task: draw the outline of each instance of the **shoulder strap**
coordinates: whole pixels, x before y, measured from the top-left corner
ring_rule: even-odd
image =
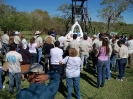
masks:
[[[39,35],[35,38],[37,39],[39,36]]]
[[[69,59],[69,56],[66,63],[66,65]]]

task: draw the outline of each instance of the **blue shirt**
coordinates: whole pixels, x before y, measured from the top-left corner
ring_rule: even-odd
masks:
[[[47,74],[49,75],[50,78],[50,81],[48,85],[44,84],[46,83],[40,84],[36,83],[30,84],[29,88],[22,89],[18,95],[16,99],[54,99],[55,96],[58,90],[59,85],[60,81],[60,75],[58,73],[52,72]]]

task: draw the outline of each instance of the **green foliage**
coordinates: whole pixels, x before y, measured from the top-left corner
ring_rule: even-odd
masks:
[[[3,18],[1,22],[1,27],[3,30],[7,29],[11,31],[15,30],[19,30],[20,31],[28,29],[29,25],[28,27],[29,20],[28,17],[26,17],[23,13],[19,12],[21,13],[16,13]]]
[[[69,4],[65,3],[66,4],[62,4],[58,7],[57,11],[58,10],[65,14],[71,14],[71,10],[72,8]]]
[[[72,13],[72,9],[71,5],[70,5],[66,3],[67,4],[61,4],[58,8],[57,10],[61,11],[63,14],[61,17],[63,19],[63,23],[65,27],[65,33],[68,32],[69,29],[71,24],[71,22],[70,24],[71,19],[72,14],[71,16]]]
[[[29,21],[28,22],[29,18],[25,15],[27,14],[23,12],[18,12],[15,10],[17,9],[11,6],[2,4],[1,6],[0,4],[0,14],[1,12],[0,17],[0,28],[3,30],[8,29],[9,31],[16,30],[23,30],[27,29]]]
[[[103,19],[105,20],[103,21],[107,23],[107,31],[106,29],[107,33],[110,32],[114,25],[117,21],[122,19],[122,18],[121,14],[125,11],[127,11],[131,6],[132,5],[131,0],[103,0],[101,4],[102,8],[103,7],[99,12],[99,16]]]
[[[30,14],[31,30],[34,31],[39,30],[43,31],[47,30],[50,26],[50,17],[47,11],[43,11],[38,9],[34,11]]]

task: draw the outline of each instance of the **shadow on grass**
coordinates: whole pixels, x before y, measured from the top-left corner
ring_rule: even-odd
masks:
[[[97,77],[96,70],[91,66],[90,65],[89,70],[85,69],[83,70],[86,72],[94,76],[95,77]]]
[[[80,74],[82,79],[86,80],[91,86],[96,87],[96,82],[91,78],[85,74],[83,73]]]
[[[81,92],[82,96],[82,99],[96,99],[97,94],[93,95],[95,96],[89,97],[88,98],[88,94],[84,94],[86,93]]]
[[[65,99],[67,97],[67,93],[66,95],[67,91],[67,87],[65,86],[63,81],[61,81],[59,87],[58,92],[60,92],[64,97]],[[72,93],[72,97],[74,97],[76,99],[76,95]],[[65,78],[64,80],[66,80]]]
[[[61,81],[59,87],[58,92],[59,92],[65,97],[67,97],[67,93],[66,95],[67,90],[66,86],[65,86],[63,81]]]
[[[114,79],[116,79],[118,76],[118,74],[115,74],[111,73],[111,77]]]

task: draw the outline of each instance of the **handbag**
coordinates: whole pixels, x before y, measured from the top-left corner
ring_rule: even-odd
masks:
[[[69,59],[69,58],[68,56],[67,62],[64,64],[63,64],[62,68],[63,66],[62,75],[62,79],[65,79],[66,77],[66,69],[67,63]]]

